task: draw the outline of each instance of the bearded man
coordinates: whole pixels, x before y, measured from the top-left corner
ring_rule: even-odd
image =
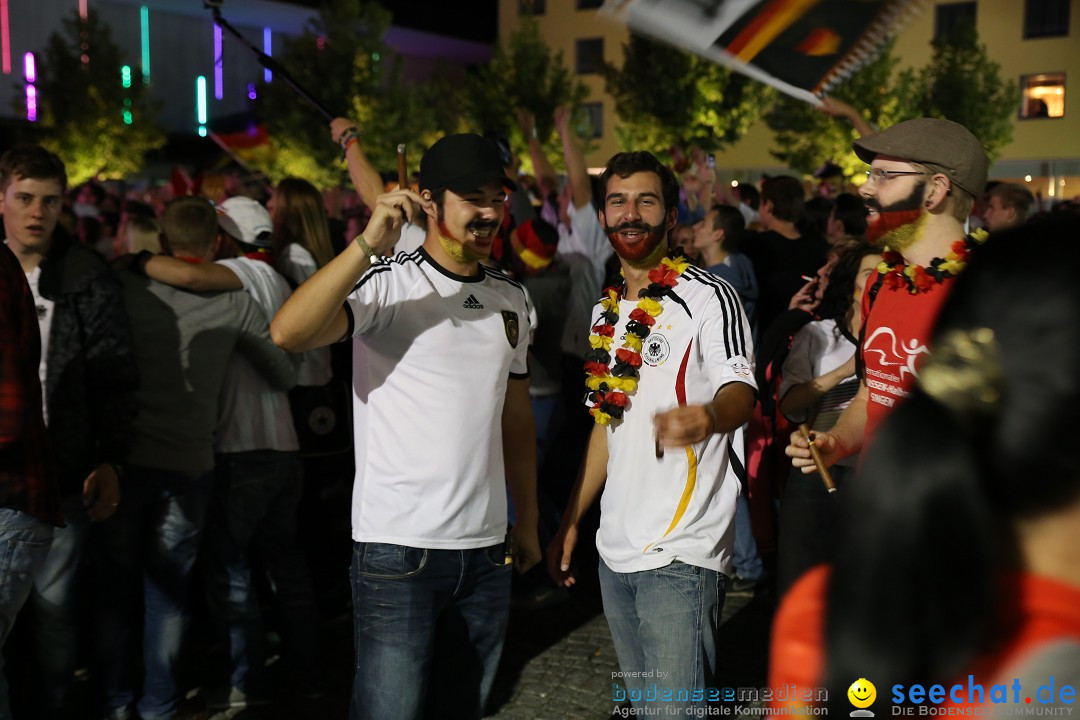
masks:
[[[613,686],[613,700],[631,699],[635,706],[668,707],[666,714],[685,714],[715,698],[716,636],[728,576],[731,572],[735,506],[740,489],[744,452],[741,426],[750,418],[755,399],[750,328],[735,290],[720,278],[669,255],[669,234],[677,220],[678,185],[673,173],[647,151],[615,154],[600,179],[605,195],[599,219],[620,260],[624,283],[608,290],[595,308],[586,366],[589,410],[596,421],[580,474],[558,532],[549,547],[549,572],[558,585],[574,584],[570,563],[578,538],[578,522],[602,491],[601,516],[596,542],[604,607],[624,678]]]
[[[351,720],[416,719],[438,715],[480,719],[492,687],[509,614],[511,557],[521,573],[539,561],[535,480],[535,436],[526,362],[529,308],[521,285],[479,262],[488,257],[505,212],[506,188],[517,187],[506,175],[496,147],[478,134],[445,136],[429,148],[420,161],[420,195],[405,189],[379,196],[365,231],[340,255],[299,287],[275,317],[271,330],[275,342],[294,353],[354,337],[354,421],[356,463],[352,520],[354,547],[352,566],[355,656]],[[398,240],[404,223],[426,227],[425,241],[416,251],[380,259]],[[512,547],[504,542],[507,524],[506,482],[516,510]]]
[[[928,350],[927,345],[936,316],[973,248],[986,237],[984,232],[965,236],[963,224],[986,183],[989,161],[980,141],[962,125],[943,119],[918,118],[895,125],[878,134],[855,140],[854,152],[871,166],[860,192],[869,210],[867,238],[882,246],[884,259],[868,282],[863,301],[864,324],[860,349],[864,374],[857,396],[830,431],[816,433],[814,442],[827,466],[860,450],[887,413],[909,393]],[[805,439],[796,431],[785,452],[805,474],[816,471]]]

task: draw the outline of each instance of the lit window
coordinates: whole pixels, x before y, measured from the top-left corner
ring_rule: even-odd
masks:
[[[1065,98],[1065,73],[1047,73],[1043,74],[1023,76],[1021,80],[1022,95],[1021,118],[1052,118],[1064,116]]]

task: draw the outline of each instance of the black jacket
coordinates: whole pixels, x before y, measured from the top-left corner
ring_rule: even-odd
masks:
[[[61,494],[80,492],[83,480],[100,462],[123,464],[133,440],[134,392],[138,385],[138,373],[132,351],[131,333],[123,302],[121,286],[104,260],[93,251],[76,243],[58,228],[54,235],[52,247],[42,262],[39,289],[41,295],[55,302],[48,346],[47,375],[44,389],[48,414],[48,427],[56,457]]]

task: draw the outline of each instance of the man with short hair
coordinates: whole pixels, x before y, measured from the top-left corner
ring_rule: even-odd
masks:
[[[509,612],[511,556],[522,573],[539,560],[535,479],[535,438],[526,360],[529,307],[521,285],[479,262],[489,256],[505,211],[506,188],[515,186],[505,175],[497,147],[479,135],[463,134],[442,137],[421,157],[419,195],[405,189],[379,196],[364,234],[293,293],[272,322],[274,340],[294,353],[354,337],[354,394],[356,469],[353,496],[353,597],[356,656],[351,719],[416,718],[444,713],[479,719],[492,687]],[[427,228],[423,245],[413,252],[378,260],[394,244],[405,222]],[[516,513],[512,548],[505,543],[508,482]]]
[[[109,266],[92,250],[73,240],[57,223],[68,176],[60,158],[37,145],[10,149],[0,159],[0,197],[7,245],[19,259],[34,297],[42,337],[40,374],[44,417],[53,446],[58,449],[56,467],[66,526],[55,530],[46,560],[35,574],[33,588],[23,615],[27,628],[29,678],[33,686],[27,697],[37,718],[70,717],[72,680],[78,658],[76,583],[92,522],[111,517],[119,501],[119,478],[132,442],[132,425],[135,413],[134,392],[139,382],[120,285]]]
[[[972,251],[987,236],[984,231],[965,236],[963,224],[986,183],[989,161],[980,141],[965,127],[944,119],[916,118],[854,142],[855,153],[871,166],[860,192],[869,210],[867,238],[884,249],[883,262],[868,280],[862,306],[864,321],[860,351],[865,372],[857,395],[830,431],[815,433],[815,443],[826,465],[858,452],[890,410],[909,393],[928,350],[930,332],[940,308]],[[785,452],[805,474],[816,471],[805,439],[796,431]]]
[[[265,632],[248,556],[254,554],[270,579],[279,614],[279,627],[290,690],[310,696],[319,688],[318,615],[306,563],[297,541],[297,510],[303,487],[298,441],[287,394],[272,387],[243,355],[231,356],[219,403],[218,431],[215,438],[215,479],[203,551],[209,607],[226,634],[231,662],[229,686],[206,693],[210,709],[247,707],[268,701],[271,690],[266,675]],[[143,263],[145,274],[156,280],[192,290],[242,289],[257,302],[268,324],[292,291],[284,278],[272,267],[269,254],[273,225],[268,211],[254,199],[233,196],[217,206],[216,262],[194,264],[170,256],[153,256]]]
[[[1013,227],[1021,225],[1027,221],[1035,204],[1035,199],[1033,195],[1026,187],[1011,183],[997,183],[987,194],[987,201],[982,217],[986,229],[990,232],[998,232]]]
[[[166,285],[132,272],[120,273],[142,383],[136,395],[138,412],[128,470],[121,483],[125,498],[114,517],[101,526],[97,584],[100,603],[97,628],[104,716],[120,720],[132,717],[131,704],[139,697],[137,711],[142,720],[172,718],[184,693],[180,683],[181,651],[187,617],[186,594],[210,499],[218,405],[231,355],[238,349],[276,390],[285,390],[295,384],[297,371],[293,361],[270,342],[267,317],[246,292],[193,293]],[[214,207],[206,199],[188,196],[171,201],[162,215],[163,244],[176,256],[194,264],[213,260],[218,223]],[[139,615],[136,590],[143,594],[142,653],[135,650]],[[143,658],[144,680],[140,698],[135,686],[139,655]]]
[[[669,254],[669,233],[677,221],[678,184],[672,172],[648,152],[619,153],[610,160],[601,180],[606,194],[598,215],[618,256],[625,280],[620,288],[609,288],[593,313],[593,332],[586,360],[588,403],[595,422],[583,466],[557,535],[548,548],[548,571],[559,585],[575,583],[570,563],[578,541],[578,523],[602,491],[598,547],[604,607],[625,679],[620,690],[639,707],[651,697],[684,713],[702,704],[707,688],[713,686],[717,659],[717,632],[727,576],[731,573],[735,508],[743,466],[742,426],[750,417],[755,400],[750,329],[736,293],[728,283]]]
[[[752,262],[759,286],[758,327],[761,333],[766,332],[775,318],[787,309],[791,299],[805,284],[804,276],[812,276],[824,262],[828,245],[820,235],[800,232],[797,224],[804,211],[805,193],[801,181],[789,176],[770,177],[762,183],[761,193],[760,219],[766,230],[758,233],[747,233],[743,250]]]
[[[41,344],[33,297],[18,261],[7,247],[0,243],[0,590],[0,651],[4,645],[16,618],[31,590],[33,574],[45,560],[54,528],[63,522],[42,412],[41,391],[38,373]],[[8,684],[3,671],[3,657],[0,653],[0,717],[10,718]],[[41,213],[42,199],[36,198],[29,203],[32,212]]]

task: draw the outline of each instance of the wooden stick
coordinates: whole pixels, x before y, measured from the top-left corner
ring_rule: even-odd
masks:
[[[403,143],[397,145],[398,173],[398,177],[399,189],[404,190],[409,188],[406,155],[406,145]]]
[[[799,425],[799,429],[802,435],[807,441],[812,459],[825,487],[830,494],[837,492],[837,488],[828,470],[825,465],[820,453],[814,442],[811,438],[811,432],[805,423]]]

